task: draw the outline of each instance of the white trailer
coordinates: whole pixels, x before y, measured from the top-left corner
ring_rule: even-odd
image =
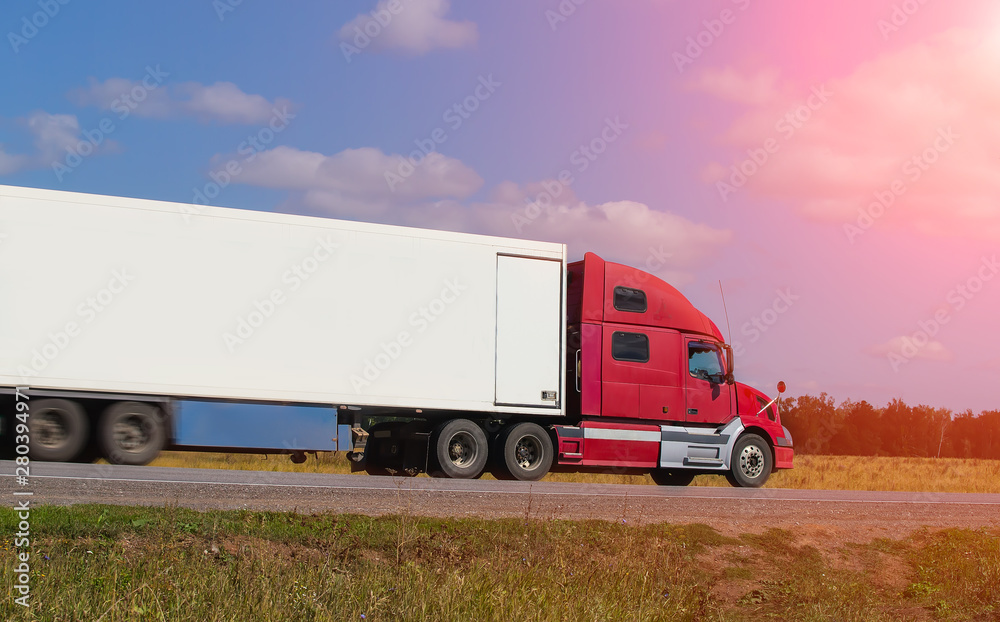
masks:
[[[99,452],[114,462],[145,463],[171,441],[170,400],[193,398],[245,402],[312,404],[387,414],[469,412],[492,417],[565,415],[565,245],[292,215],[13,187],[0,188],[0,391],[24,385],[44,400],[33,402],[33,451],[43,458],[69,460],[95,442]]]

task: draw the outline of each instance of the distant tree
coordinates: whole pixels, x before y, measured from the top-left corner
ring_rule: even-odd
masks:
[[[841,428],[833,398],[824,393],[817,397],[807,395],[785,400],[782,412],[782,421],[792,434],[796,449],[806,454],[828,454],[831,441]]]
[[[878,454],[881,447],[880,428],[881,409],[876,409],[866,401],[856,402],[846,401],[837,408],[841,413],[843,424],[831,443],[831,453],[842,455],[859,455],[874,456]]]
[[[994,459],[1000,460],[1000,410],[986,411],[977,415],[969,410],[954,416],[950,410],[922,405],[911,407],[899,399],[894,399],[884,407],[876,407],[864,401],[858,402],[846,401],[837,406],[831,396],[821,392],[819,397],[806,395],[783,400],[781,421],[792,433],[796,451],[801,454],[876,455],[915,457],[948,457]]]

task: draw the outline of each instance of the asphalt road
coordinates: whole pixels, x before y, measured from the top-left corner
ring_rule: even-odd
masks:
[[[400,514],[453,517],[595,519],[641,524],[656,522],[709,524],[724,533],[760,532],[770,527],[792,528],[804,526],[827,531],[841,539],[867,540],[873,537],[905,535],[920,527],[1000,527],[1000,494],[913,493],[693,487],[680,488],[628,485],[377,477],[362,475],[342,475],[49,463],[32,463],[28,486],[19,486],[13,476],[16,467],[12,461],[0,461],[9,500],[15,492],[32,491],[33,505],[95,503],[162,506],[168,504],[200,510],[231,509],[351,513],[371,515]]]

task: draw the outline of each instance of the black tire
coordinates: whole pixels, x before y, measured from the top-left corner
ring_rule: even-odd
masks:
[[[107,408],[102,415],[98,427],[98,439],[103,457],[113,464],[144,465],[152,461],[164,447],[167,435],[165,419],[159,409],[152,405],[138,402],[118,402]]]
[[[655,469],[650,474],[653,480],[657,485],[664,486],[688,486],[693,480],[696,474],[694,472],[683,470]]]
[[[439,425],[431,435],[432,467],[430,474],[434,477],[446,477],[456,479],[473,479],[479,476],[487,464],[489,451],[487,437],[481,427],[466,419],[455,419]]]
[[[726,476],[730,483],[736,487],[750,487],[757,488],[763,486],[771,474],[773,462],[773,457],[770,448],[764,439],[755,434],[745,434],[736,441],[731,459],[731,469]]]
[[[34,459],[42,461],[57,461],[66,462],[71,461],[81,454],[88,441],[90,424],[83,409],[78,403],[63,399],[44,399],[33,403],[30,410],[29,429],[30,435],[29,442],[30,456]]]
[[[518,423],[504,430],[498,440],[498,447],[502,447],[502,454],[505,471],[515,479],[523,481],[536,481],[547,475],[553,460],[553,447],[551,439],[546,431],[539,425],[532,423]]]

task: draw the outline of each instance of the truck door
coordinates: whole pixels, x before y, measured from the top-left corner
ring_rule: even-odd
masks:
[[[562,341],[563,337],[562,306],[562,265],[560,261],[498,255],[497,264],[496,394],[495,403],[499,405],[535,406],[559,408],[564,396],[560,394],[562,385]]]
[[[683,354],[687,359],[686,363],[687,371],[685,382],[686,421],[692,423],[722,424],[732,418],[731,395],[731,386],[725,383],[725,365],[721,348],[714,342],[700,340],[696,338],[686,337]]]

